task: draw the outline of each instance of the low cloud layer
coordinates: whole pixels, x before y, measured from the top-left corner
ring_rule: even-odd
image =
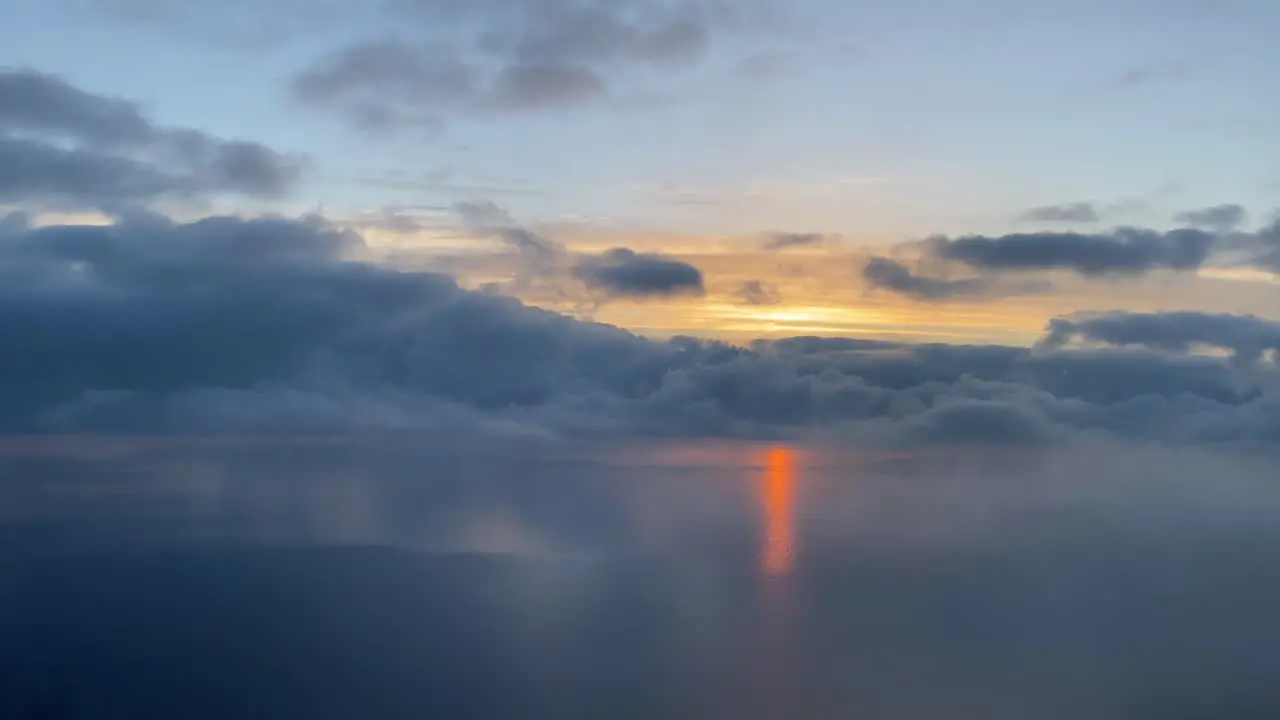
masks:
[[[1250,332],[1265,346],[1271,326],[1235,319],[1232,331],[1184,330],[1182,341],[1154,334],[1126,334],[1123,348],[1067,350],[1054,343],[1037,349],[991,346],[909,345],[854,339],[796,338],[741,347],[686,338],[656,343],[608,325],[581,322],[500,296],[463,290],[449,277],[354,262],[363,247],[359,237],[318,220],[213,218],[185,225],[154,216],[131,216],[109,226],[26,227],[19,217],[1,224],[0,345],[0,389],[6,396],[0,426],[7,431],[71,429],[146,430],[498,427],[524,432],[771,436],[838,434],[866,442],[1054,442],[1093,433],[1166,441],[1271,443],[1280,438],[1280,405],[1274,393],[1275,366],[1267,357],[1251,363],[1184,352],[1201,341],[1243,351]],[[628,251],[591,268],[605,288],[627,290],[693,286],[693,272]],[[1186,317],[1129,316],[1131,322],[1180,325]],[[1105,338],[1101,330],[1059,325],[1049,336],[1085,332]]]
[[[275,198],[287,192],[300,176],[303,162],[255,142],[222,139],[197,130],[157,126],[135,104],[119,98],[93,94],[75,87],[56,76],[22,68],[0,70],[0,202],[19,203],[65,209],[99,209],[120,207],[165,198],[198,198],[225,193]]]

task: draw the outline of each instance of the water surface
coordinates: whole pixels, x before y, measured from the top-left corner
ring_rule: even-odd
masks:
[[[574,444],[447,441],[410,437],[184,440],[88,438],[8,438],[0,450],[0,718],[406,718],[439,717],[598,718],[1229,718],[1280,717],[1280,563],[1280,497],[1268,459],[1162,449],[954,450],[891,454],[829,447],[708,441]]]

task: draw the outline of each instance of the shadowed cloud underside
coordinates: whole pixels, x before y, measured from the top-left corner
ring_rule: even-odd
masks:
[[[1280,428],[1280,406],[1269,390],[1276,380],[1272,324],[1249,318],[1211,315],[1131,316],[1127,333],[1102,330],[1104,320],[1059,322],[1041,348],[909,344],[873,340],[794,338],[743,346],[679,337],[663,343],[521,304],[514,299],[461,289],[450,277],[360,262],[361,237],[319,220],[212,218],[188,224],[143,215],[104,226],[11,227],[0,241],[6,283],[0,291],[0,351],[14,360],[0,368],[0,386],[9,398],[0,425],[14,431],[65,429],[178,430],[466,427],[504,433],[783,436],[843,435],[858,441],[898,443],[981,442],[1046,444],[1090,432],[1182,442],[1272,442]],[[629,254],[622,259],[644,263],[634,276],[623,273],[610,290],[663,291],[672,281],[695,286],[696,275],[683,267]],[[1077,336],[1125,347],[1101,349],[1063,347]],[[1236,354],[1224,359],[1186,353],[1193,346],[1215,346]]]

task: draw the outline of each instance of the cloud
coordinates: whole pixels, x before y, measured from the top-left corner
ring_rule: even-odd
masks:
[[[326,54],[293,78],[293,95],[305,105],[336,112],[359,127],[382,130],[409,125],[438,126],[453,115],[533,112],[585,105],[669,83],[673,75],[701,64],[718,38],[744,31],[753,12],[745,6],[709,0],[681,0],[658,4],[633,0],[519,0],[465,5],[434,0],[390,3],[398,27],[395,34],[361,40]]]
[[[155,215],[131,214],[107,226],[54,225],[35,228],[11,218],[0,237],[0,354],[12,360],[0,365],[0,429],[10,432],[61,430],[155,431],[260,430],[283,431],[366,428],[519,428],[532,433],[783,437],[832,435],[869,443],[1054,442],[1095,433],[1168,442],[1269,444],[1280,440],[1280,410],[1274,361],[1264,357],[1253,363],[1189,353],[1201,341],[1243,352],[1273,343],[1274,327],[1250,319],[1219,319],[1213,327],[1170,335],[1109,335],[1093,326],[1050,326],[1049,339],[1069,330],[1143,346],[1070,351],[1053,339],[1034,349],[994,346],[914,345],[856,339],[797,338],[742,347],[687,337],[661,342],[521,304],[510,297],[461,289],[450,277],[363,263],[363,240],[320,219],[219,217],[183,224]],[[609,294],[698,291],[701,274],[679,261],[622,250],[587,259],[578,270]]]
[[[702,272],[688,263],[652,253],[638,253],[626,248],[614,248],[594,257],[583,259],[573,269],[573,274],[591,289],[598,290],[615,297],[637,297],[688,294],[701,295],[704,291]]]
[[[467,225],[474,228],[487,229],[512,226],[516,224],[510,213],[493,202],[488,200],[482,201],[461,201],[454,204],[454,209]]]
[[[908,267],[899,262],[881,257],[871,257],[862,269],[862,277],[871,287],[888,290],[917,300],[936,301],[955,299],[970,299],[982,297],[987,289],[987,282],[980,278],[956,280],[937,279],[915,275]]]
[[[1089,224],[1098,222],[1100,218],[1098,211],[1088,202],[1075,202],[1066,204],[1041,206],[1029,209],[1020,216],[1021,220],[1033,222],[1068,223]]]
[[[437,225],[405,212],[411,208],[388,206],[373,212],[362,213],[354,217],[344,219],[343,224],[356,230],[372,230],[395,234],[410,235],[435,228]]]
[[[768,251],[775,251],[793,247],[804,247],[820,245],[826,242],[826,235],[819,233],[772,232],[766,235],[763,248]]]
[[[1241,238],[1245,246],[1253,254],[1246,263],[1254,267],[1275,273],[1280,274],[1280,219],[1278,219],[1254,233]]]
[[[525,110],[570,106],[587,102],[606,93],[605,81],[595,72],[586,68],[553,64],[518,65],[505,68],[495,77],[491,101],[498,109]]]
[[[1220,204],[1213,206],[1185,211],[1176,215],[1176,220],[1187,225],[1223,232],[1235,230],[1247,220],[1247,210],[1238,204]]]
[[[1020,404],[1006,401],[977,399],[957,401],[938,405],[913,416],[907,423],[907,432],[914,439],[932,444],[985,443],[1004,445],[1041,445],[1053,440],[1055,430],[1050,422],[1033,408]]]
[[[746,304],[757,306],[781,304],[782,298],[775,286],[758,279],[744,281],[741,285],[732,295]]]
[[[221,139],[193,129],[158,127],[146,118],[135,104],[116,98],[92,94],[74,87],[61,78],[28,69],[0,69],[0,202],[23,203],[69,209],[102,209],[142,203],[166,197],[197,198],[226,193],[275,198],[289,191],[301,174],[303,160],[252,142]]]
[[[1217,240],[1215,235],[1197,229],[1183,228],[1163,233],[1137,228],[1122,228],[1106,234],[1054,233],[1020,233],[995,237],[983,236],[968,236],[952,239],[944,237],[934,238],[930,244],[930,252],[938,258],[962,263],[980,271],[1030,271],[1069,270],[1088,277],[1136,275],[1158,270],[1189,271],[1197,269],[1205,263]]]
[[[1126,89],[1133,89],[1163,82],[1170,82],[1184,80],[1190,75],[1190,68],[1184,64],[1165,63],[1160,65],[1149,65],[1130,68],[1122,73],[1114,79],[1114,85],[1119,88]]]
[[[978,277],[955,280],[918,275],[901,262],[882,257],[872,256],[862,269],[862,278],[870,287],[889,291],[915,300],[929,302],[942,302],[954,300],[976,300],[1046,292],[1051,288],[1047,282],[1036,282],[1016,284],[999,282],[989,278]]]
[[[704,291],[702,272],[690,264],[654,253],[641,253],[625,247],[617,247],[595,256],[571,252],[560,242],[519,224],[509,212],[490,200],[457,202],[453,208],[467,228],[479,237],[498,241],[506,250],[505,256],[512,279],[510,283],[493,283],[492,288],[523,297],[533,296],[573,305],[578,312],[589,313],[604,303],[619,299],[684,295],[702,295]]]
[[[514,279],[513,291],[520,292],[540,287],[555,294],[564,294],[563,283],[565,271],[570,263],[570,256],[562,244],[518,224],[509,212],[491,201],[463,201],[454,204],[453,208],[467,227],[481,236],[496,239],[515,256]]]
[[[1147,313],[1115,312],[1082,319],[1057,318],[1050,322],[1047,334],[1040,343],[1042,347],[1062,347],[1074,340],[1079,340],[1116,345],[1138,345],[1173,352],[1187,352],[1199,346],[1229,350],[1242,362],[1256,362],[1267,350],[1280,348],[1280,324],[1249,315],[1212,314],[1188,311],[1177,312]]]
[[[60,78],[23,68],[0,71],[0,132],[29,131],[54,135],[104,146],[133,146],[149,144],[157,131],[142,114],[139,106],[123,99],[93,95],[70,85]]]

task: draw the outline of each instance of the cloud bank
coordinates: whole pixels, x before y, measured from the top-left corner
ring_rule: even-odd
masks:
[[[7,219],[0,243],[0,389],[8,399],[0,413],[2,430],[306,430],[368,428],[502,428],[535,433],[776,436],[836,434],[870,442],[1053,442],[1091,433],[1164,441],[1270,443],[1280,438],[1274,361],[1261,357],[1250,363],[1183,352],[1200,341],[1246,353],[1272,342],[1273,327],[1244,319],[1133,315],[1126,322],[1185,328],[1167,333],[1102,331],[1097,323],[1050,326],[1050,339],[1082,334],[1125,341],[1115,349],[1067,349],[1056,339],[1039,348],[899,344],[855,339],[796,338],[741,347],[683,337],[657,343],[604,324],[581,322],[500,296],[461,289],[451,278],[358,262],[362,239],[318,220],[212,218],[185,224],[154,216],[129,216],[112,225],[27,227],[20,217]],[[615,254],[616,265],[590,265],[604,286],[630,292],[694,284],[692,272],[630,252]]]

